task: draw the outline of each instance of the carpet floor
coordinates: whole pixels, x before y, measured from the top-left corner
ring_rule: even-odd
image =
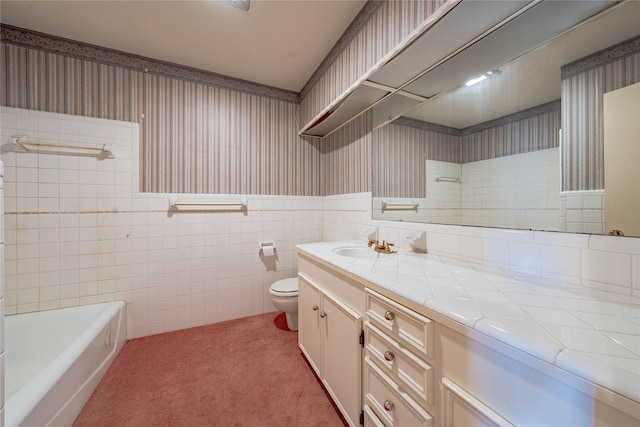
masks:
[[[155,426],[331,426],[342,427],[346,424],[297,347],[297,333],[287,330],[284,314],[269,313],[261,315],[127,341],[100,384],[74,423],[74,427]]]

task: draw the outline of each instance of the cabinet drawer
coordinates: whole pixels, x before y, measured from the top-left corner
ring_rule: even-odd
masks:
[[[396,383],[379,368],[367,357],[365,360],[365,373],[364,384],[365,402],[373,411],[380,421],[381,421],[388,427],[398,427],[411,426],[432,427],[433,421],[432,417],[419,405]]]
[[[363,409],[364,417],[364,427],[385,427],[385,426],[369,406],[365,404]]]
[[[431,357],[433,348],[432,341],[433,325],[431,320],[373,291],[366,289],[366,313],[369,319],[388,335],[407,346],[417,353]]]
[[[365,338],[367,355],[387,374],[391,376],[407,389],[419,402],[433,403],[433,371],[430,365],[417,357],[401,344],[387,336],[374,325],[369,322],[365,322]]]

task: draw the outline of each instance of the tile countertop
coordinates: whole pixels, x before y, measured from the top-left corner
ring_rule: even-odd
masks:
[[[478,331],[585,379],[640,403],[640,298],[601,292],[537,277],[492,268],[444,257],[403,251],[391,256],[382,254],[376,259],[353,258],[335,254],[334,250],[344,247],[365,246],[363,242],[341,241],[297,245],[298,250],[330,264]]]

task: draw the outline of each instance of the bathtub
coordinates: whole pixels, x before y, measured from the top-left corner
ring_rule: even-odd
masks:
[[[70,426],[86,403],[125,341],[126,329],[125,303],[120,301],[9,316],[4,318],[5,360],[5,426]]]

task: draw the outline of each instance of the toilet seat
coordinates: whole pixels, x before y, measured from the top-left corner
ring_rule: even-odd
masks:
[[[276,281],[272,284],[269,290],[270,294],[275,296],[290,297],[298,297],[298,281],[297,276],[293,278],[284,279]]]

